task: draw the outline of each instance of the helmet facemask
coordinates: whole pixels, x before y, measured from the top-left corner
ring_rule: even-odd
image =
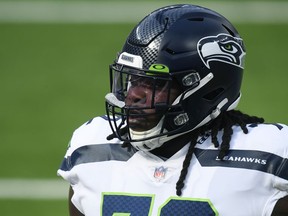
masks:
[[[182,92],[180,87],[174,79],[172,74],[167,71],[144,70],[116,63],[109,67],[110,69],[111,93],[106,95],[106,107],[110,124],[114,134],[121,140],[128,141],[138,149],[149,151],[163,144],[167,137],[175,133],[177,129],[169,127],[171,119],[176,119],[177,122],[182,120],[174,117],[182,114],[183,112],[179,98]],[[123,133],[122,129],[128,127],[128,133]],[[163,65],[156,65],[155,63],[154,68],[161,67],[166,67]],[[175,103],[176,97],[178,102]]]

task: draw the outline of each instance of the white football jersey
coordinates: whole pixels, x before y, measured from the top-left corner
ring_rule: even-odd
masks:
[[[233,137],[230,144],[230,151],[223,161],[218,159],[219,150],[214,147],[209,134],[199,138],[189,168],[181,198],[176,195],[176,186],[189,145],[188,144],[170,158],[164,160],[148,152],[136,151],[121,147],[121,142],[117,139],[107,141],[106,137],[111,133],[108,121],[105,117],[96,117],[83,125],[74,132],[71,142],[61,166],[57,173],[70,183],[74,191],[72,202],[85,216],[129,216],[191,216],[210,216],[214,215],[229,216],[267,216],[271,214],[278,199],[288,195],[288,127],[282,124],[252,124],[248,126],[249,134],[244,134],[240,127],[233,127]],[[221,132],[218,138],[221,139]]]

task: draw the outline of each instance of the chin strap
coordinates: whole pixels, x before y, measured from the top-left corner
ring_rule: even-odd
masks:
[[[215,109],[195,127],[191,130],[193,130],[202,126],[206,124],[212,120],[218,117],[221,112],[221,108],[228,102],[228,99],[226,98],[224,99],[217,105],[216,109]]]
[[[130,135],[130,136],[132,140],[143,139],[157,135],[161,133],[162,126],[164,119],[164,117],[162,117],[158,124],[154,127],[153,128],[146,131],[142,131],[140,132],[129,129]],[[130,142],[132,146],[134,146],[136,149],[144,151],[150,151],[161,146],[163,144],[160,139],[160,137],[155,137],[157,138],[154,138],[142,141],[134,141]],[[165,130],[164,133],[166,132]]]

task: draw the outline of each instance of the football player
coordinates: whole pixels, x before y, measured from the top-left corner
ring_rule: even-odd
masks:
[[[209,9],[194,5],[183,4],[169,6],[158,9],[147,16],[132,30],[116,60],[110,67],[111,92],[105,96],[107,115],[94,118],[81,126],[73,134],[70,145],[58,173],[70,183],[70,215],[103,216],[146,216],[150,215],[183,216],[194,215],[249,216],[288,215],[288,127],[283,124],[268,124],[261,118],[245,114],[235,109],[241,97],[240,90],[246,53],[244,43],[239,34],[230,22],[221,15]]]

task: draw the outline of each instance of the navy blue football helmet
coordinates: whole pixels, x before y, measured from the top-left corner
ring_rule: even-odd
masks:
[[[234,109],[237,105],[241,96],[240,90],[244,66],[245,49],[243,42],[237,31],[229,21],[221,15],[207,8],[185,4],[164,7],[156,10],[147,16],[132,30],[114,64],[110,65],[111,93],[106,95],[106,105],[107,115],[113,132],[120,140],[128,141],[139,150],[149,151],[159,147],[165,142],[174,138],[192,131],[216,118],[221,112]],[[139,106],[128,103],[129,91],[132,87],[140,84],[143,88],[148,85],[152,93],[149,100],[145,98],[145,106]],[[133,124],[133,119],[138,117],[143,122],[152,120],[148,115],[157,115],[157,123],[153,127],[140,130]],[[164,100],[159,101],[157,98],[157,92],[166,92]],[[172,96],[176,87],[177,95]],[[147,111],[156,110],[152,114]]]

